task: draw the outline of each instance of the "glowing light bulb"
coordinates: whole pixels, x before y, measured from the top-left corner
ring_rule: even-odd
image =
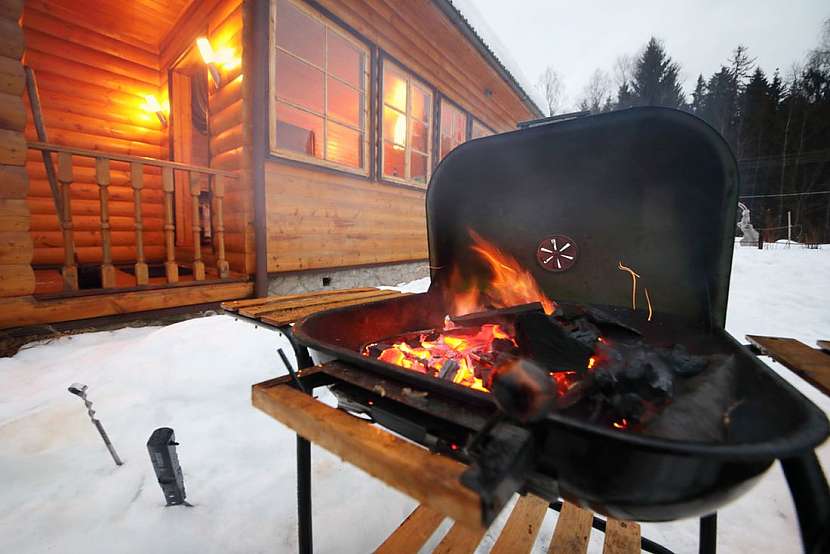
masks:
[[[211,45],[208,39],[204,37],[199,37],[196,41],[197,46],[199,50],[203,60],[207,64],[214,63],[215,59],[215,54]]]

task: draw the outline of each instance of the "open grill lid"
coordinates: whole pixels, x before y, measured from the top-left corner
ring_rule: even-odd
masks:
[[[532,273],[546,294],[555,300],[631,307],[632,277],[618,268],[619,261],[639,273],[638,287],[647,287],[655,311],[678,315],[704,328],[724,327],[736,220],[738,173],[735,158],[720,135],[700,119],[679,110],[649,107],[632,109],[552,123],[468,142],[453,150],[435,170],[427,194],[427,220],[430,258],[434,287],[446,283],[455,267],[468,277],[485,269],[471,249],[470,229],[513,256]],[[638,292],[637,307],[645,307],[642,292]]]

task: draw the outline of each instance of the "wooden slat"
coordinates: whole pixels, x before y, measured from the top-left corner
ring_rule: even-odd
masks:
[[[815,349],[795,339],[787,338],[746,335],[749,341],[774,359],[801,376],[826,394],[830,395],[830,354],[826,353],[821,350]]]
[[[588,546],[589,538],[592,528],[593,514],[568,502],[563,502],[563,506],[556,524],[555,530],[548,550],[549,554],[586,554]]]
[[[136,284],[141,285],[146,285],[149,281],[149,273],[148,266],[145,260],[144,243],[144,235],[142,215],[142,201],[141,194],[143,187],[144,167],[142,163],[134,162],[131,165],[131,182],[134,193],[135,244],[136,248],[136,262],[134,266]]]
[[[229,264],[226,259],[225,248],[224,206],[225,186],[225,178],[221,176],[216,176],[213,181],[213,191],[214,243],[216,247],[217,258],[216,263],[218,272],[221,278],[227,277],[229,273]]]
[[[201,174],[214,175],[222,175],[232,178],[236,178],[237,174],[231,171],[226,171],[212,167],[206,167],[152,158],[108,152],[104,154],[109,160],[126,162],[130,163],[135,162],[142,162],[148,165],[159,167],[168,167],[176,170],[189,171]],[[28,147],[38,150],[53,152],[67,152],[74,155],[97,158],[103,153],[99,150],[72,147],[55,144],[32,141],[29,140]]]
[[[309,298],[303,298],[295,300],[285,300],[268,303],[258,306],[240,309],[238,314],[248,317],[254,318],[272,314],[276,312],[340,302],[359,299],[367,299],[380,296],[381,297],[389,296],[389,293],[395,291],[383,290],[372,290],[363,292],[355,292],[345,291],[341,294],[334,296],[321,296]]]
[[[375,554],[415,554],[433,534],[446,516],[423,505],[419,505],[383,543],[375,550]]]
[[[292,309],[263,316],[260,320],[264,323],[275,326],[280,326],[288,324],[309,316],[315,313],[331,309],[384,300],[404,294],[396,291],[386,291],[385,294],[372,297],[331,303],[303,308]]]
[[[365,421],[328,406],[289,386],[262,384],[252,387],[253,405],[290,428],[305,438],[434,510],[444,514],[462,524],[474,529],[481,527],[480,500],[474,492],[461,484],[460,476],[466,469],[465,465],[444,456],[432,454],[427,450],[395,436]]]
[[[109,164],[109,159],[102,157],[96,158],[96,179],[100,192],[100,224],[102,240],[102,249],[101,280],[103,288],[111,288],[116,286],[115,271],[112,261],[111,229],[109,219],[109,196],[108,187],[110,183]]]
[[[490,554],[513,554],[530,552],[539,531],[540,526],[549,506],[548,501],[528,493],[526,496],[520,497],[492,550]]]
[[[228,299],[249,297],[253,292],[253,284],[249,282],[226,283],[177,286],[162,289],[127,292],[112,292],[52,300],[36,300],[29,297],[0,300],[0,329],[6,328],[108,316],[182,306],[218,302]],[[34,276],[32,276],[32,290],[34,287]]]
[[[191,228],[193,237],[193,258],[192,267],[193,275],[196,280],[205,280],[205,265],[202,259],[201,248],[201,223],[200,204],[199,199],[201,191],[201,186],[198,173],[190,172],[189,177],[192,212]]]
[[[819,340],[818,339],[817,344],[820,348],[826,352],[830,352],[830,340]]]
[[[472,530],[456,523],[443,538],[433,551],[432,554],[472,554],[482,539],[485,533],[485,529]]]
[[[172,168],[166,167],[162,169],[162,183],[164,194],[164,223],[165,245],[165,270],[168,283],[174,283],[179,280],[178,267],[175,256],[175,236],[174,203],[175,185],[173,172]]]
[[[65,290],[79,290],[78,277],[75,259],[75,244],[73,228],[71,202],[71,194],[70,187],[73,181],[72,158],[71,154],[65,153],[58,153],[58,162],[57,179],[60,185],[62,198],[60,223],[62,231],[64,254],[64,261],[62,271],[63,282]]]
[[[637,523],[609,518],[606,523],[605,542],[604,540],[603,554],[638,554],[641,550],[640,527]]]
[[[258,306],[270,302],[278,302],[282,300],[286,301],[307,298],[315,298],[319,296],[331,296],[354,292],[361,292],[379,290],[374,288],[357,288],[355,289],[322,290],[313,292],[275,296],[262,297],[242,300],[225,302],[221,305],[222,309],[235,312],[239,309],[254,306]]]

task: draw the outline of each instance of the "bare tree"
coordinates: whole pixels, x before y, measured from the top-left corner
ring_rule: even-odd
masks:
[[[564,104],[564,84],[559,73],[554,70],[552,66],[548,66],[538,79],[537,86],[540,91],[544,96],[548,110],[548,115],[552,116],[561,111]]]
[[[622,54],[616,58],[613,67],[613,84],[618,88],[629,83],[633,76],[636,61],[636,57],[628,54]]]
[[[598,68],[592,74],[587,84],[583,90],[579,104],[580,109],[584,111],[599,112],[606,108],[611,99],[611,95],[610,91],[611,85],[611,80],[606,72]]]

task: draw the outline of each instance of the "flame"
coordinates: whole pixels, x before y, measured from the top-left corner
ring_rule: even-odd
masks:
[[[444,329],[434,337],[426,334],[421,334],[415,347],[403,340],[395,341],[391,346],[384,348],[378,357],[382,361],[422,373],[438,377],[446,364],[451,361],[459,365],[452,378],[452,382],[481,391],[488,391],[494,360],[494,343],[496,339],[509,340],[515,347],[515,340],[500,324],[485,324],[478,327],[457,327],[448,319]],[[373,347],[380,347],[378,342],[365,347],[362,354],[369,356]]]
[[[487,306],[494,308],[505,308],[540,301],[546,314],[550,315],[556,310],[556,304],[545,295],[530,272],[525,269],[511,256],[470,230],[470,234],[474,242],[472,248],[489,266],[491,276],[486,288],[482,290],[474,285],[466,287],[460,283],[460,273],[456,268],[450,278],[450,301],[454,315],[463,315],[483,310]]]

